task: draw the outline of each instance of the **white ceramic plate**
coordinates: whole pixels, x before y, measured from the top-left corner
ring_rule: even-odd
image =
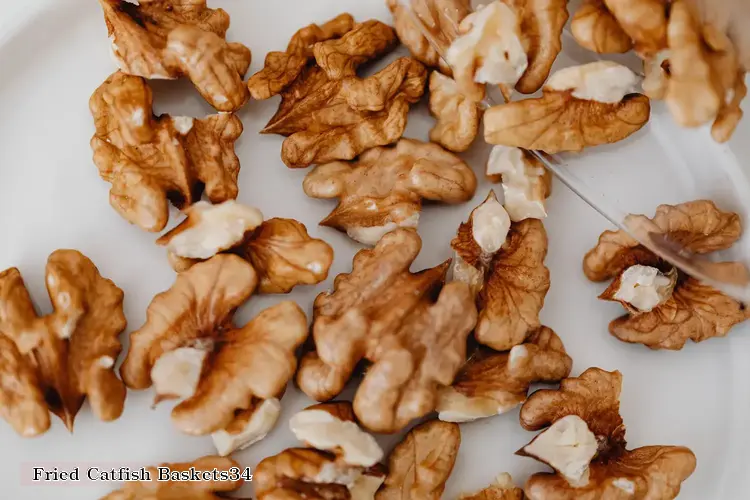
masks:
[[[92,92],[114,69],[101,12],[93,0],[62,0],[14,3],[17,12],[0,20],[0,269],[17,265],[42,313],[51,310],[43,283],[45,261],[58,248],[78,248],[124,291],[129,332],[142,325],[149,300],[172,284],[175,275],[167,264],[164,249],[154,244],[155,236],[128,224],[108,206],[108,185],[99,178],[87,143],[94,129],[87,102]],[[580,271],[581,259],[607,225],[603,219],[560,184],[555,184],[547,221],[551,286],[541,318],[559,333],[574,361],[574,375],[591,366],[624,372],[622,406],[630,447],[654,444],[688,445],[698,456],[698,469],[684,484],[681,500],[738,499],[748,490],[748,393],[750,341],[747,324],[733,329],[728,338],[687,345],[681,352],[661,352],[619,342],[607,333],[607,323],[621,312],[618,306],[596,300],[602,286],[589,283]],[[113,423],[98,422],[86,405],[78,415],[72,436],[56,418],[50,431],[37,439],[21,439],[4,423],[0,423],[0,497],[26,499],[94,499],[112,490],[115,484],[98,483],[27,485],[32,466],[123,467],[189,460],[214,452],[210,438],[187,437],[177,432],[169,421],[169,403],[152,410],[150,392],[129,392],[123,416]],[[331,286],[334,275],[350,270],[352,256],[360,247],[338,232],[316,226],[335,203],[307,198],[300,188],[305,170],[288,170],[279,159],[282,138],[257,134],[275,110],[278,101],[252,102],[239,113],[246,129],[236,148],[242,163],[239,201],[258,207],[268,216],[294,217],[306,224],[313,236],[324,238],[335,248],[335,259],[328,282],[298,289],[288,296],[309,312],[315,295]],[[374,17],[388,21],[390,17],[381,0],[275,0],[271,2],[228,0],[211,4],[226,9],[233,17],[228,39],[245,43],[254,51],[251,73],[258,71],[268,50],[281,50],[299,27],[349,10],[360,20]],[[520,484],[532,472],[544,469],[535,461],[512,454],[535,435],[521,429],[517,412],[461,426],[462,440],[459,457],[444,496],[448,499],[488,484],[498,472],[509,471]],[[472,203],[461,206],[426,206],[418,229],[425,243],[414,269],[433,266],[450,256],[449,243],[458,225],[491,187],[483,180]],[[263,458],[297,444],[287,427],[289,416],[312,402],[292,386],[283,399],[284,410],[277,427],[264,441],[234,456],[243,465],[253,467]],[[187,82],[155,82],[157,112],[200,116],[212,112]],[[413,111],[406,136],[425,140],[431,121],[424,104]],[[255,297],[239,312],[238,321],[247,321],[258,311],[287,297]],[[481,180],[486,148],[479,147],[466,156]],[[643,206],[655,207],[654,190],[642,190],[638,195]],[[379,440],[389,450],[398,436],[384,436]],[[677,195],[668,184],[661,193],[671,202]],[[241,491],[249,497],[252,484]]]

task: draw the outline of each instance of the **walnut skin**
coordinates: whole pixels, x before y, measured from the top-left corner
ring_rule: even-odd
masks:
[[[466,358],[466,338],[477,320],[469,287],[462,283],[451,283],[441,287],[450,262],[413,274],[408,269],[421,248],[421,240],[414,230],[399,228],[385,235],[373,249],[362,250],[355,255],[352,273],[336,276],[333,292],[321,293],[315,300],[313,331],[316,350],[303,356],[296,382],[308,396],[319,401],[329,400],[341,392],[359,362],[365,358],[371,363],[354,397],[354,410],[362,425],[373,432],[393,433],[403,428],[412,420],[435,410],[439,388],[450,384]]]
[[[50,426],[49,411],[58,416],[72,433],[75,417],[87,396],[96,417],[104,421],[116,420],[122,413],[126,388],[112,371],[122,347],[117,336],[127,327],[122,307],[123,292],[108,279],[103,278],[90,260],[76,250],[57,250],[50,255],[46,268],[46,283],[53,310],[49,315],[38,317],[19,270],[13,267],[0,273],[0,402],[0,414],[21,436],[30,437],[44,433]]]
[[[151,480],[126,482],[122,488],[105,496],[100,500],[142,500],[147,498],[151,500],[219,500],[226,497],[222,494],[239,490],[245,482],[241,479],[186,481],[158,481],[159,474],[156,467],[147,467]],[[174,472],[187,472],[194,468],[200,474],[206,473],[211,474],[224,472],[231,477],[230,470],[236,468],[238,472],[242,470],[237,462],[229,458],[214,456],[206,456],[192,462],[160,464],[160,467],[165,467]]]
[[[429,500],[439,500],[445,488],[445,484],[451,473],[457,456],[461,440],[460,430],[458,424],[432,420],[414,427],[392,451],[388,460],[388,473],[383,486],[375,496],[376,500],[396,500],[406,498]]]
[[[464,152],[469,148],[478,134],[481,117],[481,110],[480,103],[473,101],[462,93],[453,79],[433,70],[430,76],[429,85],[429,104],[430,112],[436,120],[436,124],[430,132],[430,141],[436,143],[453,152]]]
[[[188,77],[206,100],[219,111],[228,112],[238,110],[248,100],[248,91],[242,80],[251,62],[251,51],[240,43],[227,43],[225,39],[230,17],[223,9],[208,9],[205,0],[146,0],[136,4],[123,0],[98,0],[103,9],[114,58],[124,73],[151,79],[174,79],[184,76]]]
[[[166,226],[169,214],[168,202],[181,209],[189,206],[200,199],[202,190],[213,204],[236,198],[238,192],[237,181],[240,165],[234,150],[234,143],[243,131],[242,123],[235,115],[223,113],[200,119],[162,115],[157,117],[152,114],[152,92],[144,79],[118,72],[110,76],[92,95],[89,104],[97,129],[91,140],[95,163],[102,178],[111,184],[110,203],[123,218],[147,231],[158,232]]]
[[[680,350],[688,340],[700,342],[709,338],[725,336],[734,325],[747,319],[750,315],[746,306],[676,269],[676,283],[646,309],[626,305],[629,314],[612,321],[609,328],[611,334],[626,342],[641,343],[653,349]],[[739,216],[734,213],[720,211],[712,201],[701,200],[675,205],[660,205],[653,219],[631,215],[628,220],[632,224],[637,221],[650,227],[652,232],[665,234],[670,239],[696,253],[704,254],[729,248],[739,239],[742,231]],[[591,281],[603,281],[616,278],[612,285],[599,297],[605,300],[618,300],[623,278],[638,266],[655,269],[664,274],[671,272],[672,267],[622,231],[605,231],[600,237],[597,245],[585,255],[583,267],[586,275]],[[739,263],[721,263],[734,273],[746,272]]]
[[[671,500],[679,494],[681,483],[691,475],[696,465],[695,455],[688,448],[675,446],[649,446],[631,450],[626,450],[625,427],[619,412],[619,402],[622,380],[620,372],[607,372],[598,368],[589,368],[581,376],[562,380],[559,390],[540,390],[531,395],[522,408],[520,416],[521,425],[528,430],[548,428],[517,453],[544,461],[548,457],[553,457],[556,474],[538,473],[531,476],[526,483],[525,492],[529,500],[570,500],[574,499],[595,500],[606,498],[624,498],[646,500]],[[559,441],[548,440],[547,446],[558,446],[557,455],[539,445],[554,428],[569,422],[579,422],[592,445],[593,456],[586,457],[591,463],[579,463],[580,468],[574,471],[570,464],[561,459],[562,455],[574,456],[577,446]],[[570,440],[573,430],[569,425],[566,431]],[[576,482],[566,475],[575,472]]]
[[[397,43],[396,34],[392,28],[378,20],[371,20],[360,24],[340,38],[329,40],[315,44],[313,51],[317,65],[324,70],[329,80],[338,80],[348,77],[356,77],[356,70],[359,65],[384,54],[394,48]]]
[[[352,238],[364,244],[373,245],[386,233],[398,227],[417,227],[423,199],[448,203],[460,203],[471,199],[476,189],[476,177],[468,165],[459,158],[435,144],[406,139],[401,139],[394,147],[368,149],[355,163],[335,162],[316,166],[306,177],[303,184],[306,195],[316,198],[339,198],[339,205],[320,223],[347,233]]]
[[[316,284],[326,279],[333,259],[333,249],[322,240],[310,238],[304,225],[292,219],[273,218],[263,222],[263,216],[258,210],[240,204],[234,201],[228,201],[218,205],[211,205],[201,201],[186,210],[186,219],[180,224],[157,240],[157,244],[167,246],[170,262],[176,271],[182,272],[196,263],[220,253],[233,253],[251,263],[259,276],[259,293],[287,293],[300,284]]]
[[[467,494],[459,496],[459,500],[524,500],[525,498],[523,490],[515,486],[512,477],[507,473],[501,473],[490,486],[473,494]]]
[[[145,389],[154,384],[158,400],[176,398],[183,399],[172,411],[172,421],[180,431],[193,435],[203,435],[228,428],[236,418],[243,417],[240,412],[256,406],[259,399],[277,398],[293,375],[296,367],[295,349],[307,338],[307,323],[303,311],[293,302],[285,301],[263,311],[247,324],[238,328],[233,326],[232,317],[235,310],[250,297],[257,284],[257,276],[251,265],[235,255],[218,255],[179,274],[171,288],[155,297],[148,307],[146,324],[130,335],[131,347],[121,369],[122,380],[132,389]]]
[[[632,48],[632,41],[619,23],[605,5],[604,0],[584,0],[574,15],[571,22],[571,31],[576,41],[583,47],[598,53],[626,53]]]
[[[418,101],[424,93],[427,74],[425,67],[413,58],[400,58],[372,76],[362,79],[352,76],[337,80],[329,80],[322,68],[312,67],[301,75],[282,95],[282,101],[278,111],[262,131],[287,136],[282,147],[282,159],[289,168],[303,168],[315,163],[324,163],[337,160],[351,160],[368,149],[393,143],[401,137],[406,125],[409,105]]]

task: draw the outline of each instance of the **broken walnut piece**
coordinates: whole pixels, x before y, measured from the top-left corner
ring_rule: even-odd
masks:
[[[437,409],[441,421],[464,422],[505,413],[524,402],[531,384],[539,382],[558,382],[569,375],[572,365],[572,359],[568,356],[560,339],[551,329],[543,326],[531,333],[523,344],[512,347],[509,352],[498,352],[480,348],[473,353],[459,372],[451,386],[441,389]]]
[[[543,151],[550,154],[566,151],[578,152],[588,147],[618,142],[633,134],[645,125],[650,115],[649,98],[639,94],[630,93],[637,80],[635,75],[625,67],[609,61],[601,61],[562,69],[553,74],[544,86],[542,97],[526,99],[492,107],[484,113],[485,139],[488,143]]]
[[[459,500],[525,500],[523,489],[515,486],[513,479],[509,473],[500,473],[495,479],[491,485],[473,494],[464,494],[459,497]]]
[[[124,293],[109,280],[102,277],[93,263],[80,252],[73,250],[57,250],[50,255],[46,268],[46,287],[54,310],[46,316],[38,316],[20,272],[16,267],[0,272],[0,391],[0,415],[23,437],[38,436],[50,427],[50,411],[58,416],[72,433],[76,415],[87,397],[95,415],[102,421],[115,420],[121,415],[126,394],[125,387],[112,370],[122,347],[117,336],[127,327],[122,305]]]
[[[320,224],[348,233],[352,239],[368,245],[375,245],[384,234],[399,227],[417,228],[423,199],[454,204],[467,201],[473,196],[476,188],[476,177],[467,164],[455,155],[432,143],[425,143],[409,139],[401,139],[394,146],[374,148],[362,154],[354,163],[336,162],[316,166],[304,179],[303,188],[307,195],[316,198],[339,198],[339,204]]]
[[[750,315],[745,305],[683,273],[660,259],[623,231],[604,231],[596,246],[585,255],[583,266],[584,272],[591,281],[615,280],[599,298],[623,302],[629,314],[612,321],[609,327],[610,333],[623,341],[643,344],[651,348],[680,350],[688,340],[700,342],[709,338],[725,336],[734,325],[747,319]],[[710,200],[699,200],[675,205],[660,205],[652,219],[639,215],[631,215],[625,220],[628,227],[647,227],[649,232],[660,234],[695,253],[704,254],[729,248],[739,239],[742,231],[739,215],[722,211]],[[735,275],[747,274],[747,270],[739,263],[727,262],[714,264]]]
[[[173,473],[188,473],[193,469],[201,476],[205,475],[213,479],[195,481],[159,480],[159,470],[155,467],[146,467],[150,480],[128,481],[124,483],[123,487],[101,498],[101,500],[142,500],[147,498],[151,500],[218,500],[225,498],[224,493],[240,490],[244,482],[242,479],[219,479],[218,475],[223,473],[230,477],[237,477],[229,472],[233,469],[240,470],[240,465],[230,458],[214,456],[205,456],[194,461],[183,463],[171,463],[161,464],[158,468],[166,468]]]
[[[529,218],[544,219],[547,215],[545,201],[551,193],[551,175],[537,157],[529,151],[519,148],[498,145],[492,148],[486,167],[486,175],[491,181],[502,182],[504,197],[504,206],[512,221],[516,222]]]
[[[549,271],[544,264],[547,252],[547,237],[542,221],[530,218],[519,222],[512,222],[492,190],[486,200],[472,212],[468,222],[461,224],[451,245],[456,254],[453,269],[453,279],[469,284],[475,294],[479,317],[474,334],[479,342],[498,351],[507,351],[520,344],[535,330],[540,327],[539,315],[550,285]]]
[[[468,286],[462,283],[443,284],[449,262],[414,274],[408,270],[421,248],[421,240],[415,230],[399,228],[384,235],[374,248],[359,251],[354,257],[352,273],[336,276],[333,291],[320,294],[314,304],[313,336],[316,350],[303,356],[297,376],[297,383],[308,396],[319,401],[329,400],[341,392],[359,362],[366,359],[371,363],[354,397],[354,411],[362,425],[373,432],[393,433],[403,428],[412,420],[425,415],[435,409],[439,388],[450,385],[466,358],[466,340],[476,321],[474,301]]]
[[[262,214],[256,209],[231,200],[217,205],[199,202],[185,210],[186,219],[173,229],[158,239],[157,244],[167,246],[170,263],[177,272],[182,272],[196,263],[220,253],[233,253],[251,263],[259,276],[259,293],[287,293],[300,284],[316,284],[326,279],[333,259],[333,249],[322,240],[311,238],[304,225],[292,219],[273,218],[264,222]]]
[[[396,142],[402,135],[406,126],[409,105],[417,102],[424,93],[427,76],[427,69],[415,59],[406,57],[396,60],[378,73],[366,78],[353,76],[338,80],[329,80],[320,67],[312,67],[284,92],[278,111],[261,132],[288,136],[282,146],[282,159],[289,168],[303,168],[315,163],[324,163],[337,160],[350,160],[371,148]]]
[[[604,0],[583,0],[578,9],[573,16],[571,23],[571,32],[575,40],[583,47],[597,53],[624,53],[629,51],[634,43],[606,6]]]
[[[356,69],[363,63],[377,58],[393,49],[398,42],[395,32],[391,27],[377,20],[370,20],[354,26],[352,30],[337,39],[332,39],[316,43],[313,48],[313,53],[317,64],[326,74],[330,80],[339,80],[344,78],[356,76]]]
[[[233,146],[243,130],[242,123],[236,115],[223,113],[200,119],[186,117],[154,116],[152,110],[153,99],[152,92],[143,78],[115,72],[92,95],[89,104],[97,129],[91,140],[95,163],[103,180],[110,182],[110,204],[123,218],[145,230],[154,232],[162,230],[166,226],[169,215],[169,201],[181,210],[199,200],[203,191],[213,204],[236,198],[238,192],[237,181],[240,165]]]
[[[470,99],[462,93],[453,79],[434,70],[429,77],[429,107],[431,115],[436,118],[436,123],[430,132],[430,141],[436,143],[453,152],[464,152],[469,148],[478,134],[481,117],[481,109],[480,104]]]
[[[111,44],[112,54],[120,69],[125,73],[150,79],[173,79],[185,76],[189,78],[204,98],[217,110],[227,112],[238,110],[247,101],[248,91],[242,80],[251,62],[251,51],[241,43],[227,43],[225,39],[230,17],[223,9],[208,9],[205,0],[149,0],[136,4],[123,0],[98,0],[103,9]]]
[[[460,428],[457,424],[434,420],[430,420],[411,429],[404,438],[391,452],[388,459],[388,474],[382,487],[376,495],[376,500],[394,500],[406,498],[429,500],[439,500],[445,488],[445,484],[451,474],[458,452],[461,440]]]
[[[528,430],[546,429],[517,453],[532,457],[554,467],[556,474],[538,473],[531,476],[526,483],[525,492],[530,500],[547,500],[617,498],[672,500],[678,495],[681,483],[691,475],[696,465],[695,455],[688,448],[675,446],[649,446],[631,450],[626,450],[625,429],[619,410],[622,375],[618,372],[609,372],[596,368],[589,368],[580,376],[562,380],[559,390],[540,390],[531,395],[521,409],[520,417],[521,425]]]
[[[172,421],[179,430],[190,435],[204,435],[227,429],[239,418],[247,423],[248,414],[242,411],[261,406],[259,401],[279,397],[297,367],[295,351],[307,338],[307,322],[304,313],[294,302],[286,301],[264,310],[243,327],[234,327],[232,321],[233,312],[248,299],[257,285],[257,276],[251,265],[237,256],[222,254],[200,263],[177,275],[174,285],[168,290],[157,295],[148,306],[146,324],[130,335],[131,347],[120,370],[123,380],[131,389],[144,389],[154,385],[157,400],[178,398],[182,400],[172,411]]]

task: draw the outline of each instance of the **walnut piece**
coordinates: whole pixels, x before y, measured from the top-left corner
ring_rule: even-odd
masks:
[[[535,330],[540,327],[539,315],[550,285],[549,272],[544,263],[547,252],[547,236],[542,222],[536,219],[527,219],[513,224],[492,190],[486,200],[472,212],[469,221],[461,224],[451,245],[455,252],[453,279],[469,284],[475,294],[479,315],[475,335],[479,342],[498,351],[506,351],[522,343]]]
[[[234,143],[243,131],[241,120],[233,114],[223,113],[200,119],[186,117],[154,116],[152,112],[152,92],[144,79],[118,72],[110,76],[92,95],[89,104],[97,129],[91,140],[95,163],[102,178],[111,184],[110,203],[123,218],[145,230],[155,232],[162,230],[167,224],[169,213],[168,201],[180,209],[187,207],[200,199],[203,189],[211,202],[217,203],[236,198],[238,192],[237,181],[240,165],[234,150]]]
[[[551,329],[543,326],[532,333],[524,344],[514,346],[507,352],[498,352],[487,349],[479,349],[472,355],[458,374],[450,387],[441,389],[437,409],[441,421],[464,422],[502,414],[516,407],[525,401],[530,384],[540,382],[557,382],[569,375],[572,365],[572,359],[568,356],[560,339]]]
[[[473,101],[462,93],[453,79],[434,70],[431,74],[429,82],[429,106],[430,112],[436,119],[436,123],[430,132],[430,140],[453,152],[464,152],[469,148],[478,134],[481,117],[481,110],[480,103]]]
[[[688,448],[673,446],[649,446],[631,450],[626,450],[625,429],[619,410],[622,375],[618,372],[609,372],[596,368],[589,368],[579,377],[562,380],[559,390],[540,390],[531,395],[522,407],[520,417],[521,425],[528,430],[546,429],[517,453],[548,463],[557,473],[538,473],[531,476],[526,483],[525,492],[530,500],[547,500],[620,498],[670,500],[678,495],[681,483],[691,475],[696,465],[695,455]]]
[[[303,168],[315,163],[324,163],[337,160],[351,160],[368,149],[393,143],[401,137],[406,126],[409,105],[418,101],[424,93],[427,76],[426,68],[415,59],[405,57],[396,60],[378,73],[366,78],[351,76],[338,80],[329,80],[322,69],[316,66],[309,68],[283,93],[279,110],[261,132],[288,136],[282,146],[282,161],[291,168]]]
[[[304,225],[292,219],[273,218],[264,222],[260,211],[231,200],[217,205],[199,202],[185,210],[186,219],[173,229],[158,239],[157,244],[167,246],[169,259],[176,271],[182,272],[198,262],[224,252],[236,254],[252,264],[259,277],[259,292],[264,293],[287,293],[300,284],[316,284],[326,279],[333,259],[333,250],[326,242],[309,236]]]
[[[388,460],[388,473],[383,486],[376,495],[376,500],[396,500],[406,498],[429,500],[439,500],[454,466],[461,440],[460,430],[458,424],[432,420],[414,427],[392,451]]]
[[[193,435],[203,435],[225,430],[231,434],[237,434],[254,425],[248,411],[259,409],[261,401],[279,397],[296,369],[295,349],[307,338],[307,323],[304,312],[294,302],[286,301],[264,310],[240,329],[233,326],[232,317],[235,310],[250,297],[257,284],[257,276],[251,265],[235,255],[218,255],[177,275],[174,285],[168,290],[156,296],[148,307],[146,323],[130,336],[131,347],[121,369],[122,380],[132,389],[145,389],[154,384],[157,400],[178,398],[182,400],[172,411],[172,421],[181,432]]]
[[[551,193],[551,175],[544,167],[540,160],[530,152],[519,148],[503,146],[494,146],[490,154],[486,168],[486,175],[491,180],[501,181],[504,194],[504,207],[507,211],[512,221],[516,222],[529,218],[543,219],[547,216],[545,200]]]
[[[474,194],[477,182],[474,173],[467,164],[455,155],[442,149],[439,145],[402,138],[395,146],[370,149],[352,163],[336,162],[316,166],[306,177],[303,183],[305,194],[315,198],[339,198],[339,205],[320,223],[347,233],[354,240],[370,245],[376,244],[384,234],[398,227],[417,228],[423,199],[454,204],[468,201]]]
[[[172,500],[218,500],[225,498],[224,493],[240,490],[244,482],[241,478],[220,480],[217,475],[224,473],[229,477],[238,477],[242,470],[239,464],[230,458],[214,456],[205,456],[192,462],[180,463],[166,463],[159,466],[169,469],[172,473],[188,473],[194,469],[199,477],[206,476],[210,480],[174,480],[160,481],[158,467],[147,467],[151,480],[125,482],[122,488],[105,496],[101,500]],[[232,469],[236,469],[236,476],[232,473]]]
[[[146,0],[136,4],[125,0],[98,0],[103,9],[111,44],[112,54],[119,67],[125,73],[151,79],[173,79],[185,76],[189,78],[204,98],[217,110],[226,112],[238,110],[248,100],[248,91],[242,80],[251,62],[251,51],[241,43],[227,43],[225,39],[230,17],[223,9],[208,9],[205,0]]]
[[[492,107],[484,113],[485,139],[488,143],[543,151],[552,154],[564,151],[580,151],[585,147],[614,143],[624,139],[639,130],[648,120],[650,113],[649,99],[640,94],[629,93],[637,81],[635,75],[625,67],[609,61],[602,61],[563,69],[551,75],[544,88],[542,97],[522,100]]]
[[[399,228],[385,235],[373,249],[362,250],[354,256],[352,273],[336,276],[333,291],[320,294],[314,304],[313,336],[316,350],[303,356],[296,382],[308,396],[319,401],[329,400],[341,392],[359,362],[364,359],[372,362],[354,397],[354,411],[364,427],[374,432],[393,433],[403,428],[412,420],[435,410],[439,388],[450,384],[466,358],[466,338],[476,322],[476,315],[472,296],[468,286],[462,283],[449,283],[441,288],[450,262],[413,274],[408,269],[420,250],[422,241],[414,230]]]
[[[523,489],[516,487],[510,474],[508,473],[500,473],[491,485],[473,494],[465,494],[460,496],[458,500],[525,500]]]
[[[750,312],[744,305],[672,267],[622,231],[604,231],[596,246],[585,255],[583,266],[586,276],[594,282],[616,278],[599,298],[622,302],[629,314],[611,321],[609,328],[611,334],[626,342],[641,343],[653,349],[680,350],[688,340],[700,342],[709,338],[725,336],[734,325],[749,318]],[[739,215],[722,211],[710,200],[699,200],[675,205],[660,205],[653,220],[641,215],[630,215],[626,222],[630,225],[637,222],[650,228],[652,232],[666,235],[670,239],[696,253],[705,254],[729,248],[740,238],[742,230]],[[734,275],[748,271],[739,263],[719,263]]]
[[[626,53],[632,48],[632,41],[617,20],[607,8],[604,0],[583,0],[571,21],[571,31],[576,41],[583,47],[598,53]]]
[[[44,433],[50,426],[50,411],[58,416],[72,433],[75,417],[87,396],[95,415],[102,421],[115,420],[121,415],[125,398],[125,387],[112,370],[122,347],[117,337],[127,326],[122,306],[123,292],[108,279],[103,278],[90,260],[76,250],[57,250],[50,255],[46,268],[46,285],[54,312],[42,317],[38,316],[20,272],[16,267],[0,272],[0,414],[20,436],[31,437]]]
[[[317,65],[324,71],[330,80],[338,80],[348,77],[356,77],[356,70],[359,65],[387,53],[395,47],[398,41],[394,30],[389,26],[377,20],[371,20],[357,25],[350,31],[338,39],[325,40],[314,45],[313,51]]]

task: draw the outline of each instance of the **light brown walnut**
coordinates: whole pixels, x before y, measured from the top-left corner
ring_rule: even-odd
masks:
[[[398,42],[395,31],[389,26],[377,20],[370,20],[357,25],[350,31],[339,38],[323,41],[314,45],[313,52],[317,64],[326,74],[330,80],[339,80],[344,78],[356,76],[356,70],[362,64],[370,60],[375,59],[393,49]]]
[[[453,79],[434,70],[429,77],[429,107],[431,115],[436,118],[436,123],[430,132],[430,140],[453,152],[464,152],[469,148],[478,134],[481,117],[481,110],[480,103],[473,101],[462,93]]]
[[[597,53],[626,53],[633,47],[633,42],[617,20],[607,8],[603,0],[583,0],[571,21],[571,31],[575,39],[581,46]]]
[[[20,436],[31,437],[44,433],[50,426],[50,412],[58,416],[72,433],[75,417],[87,397],[94,413],[102,421],[116,420],[122,412],[125,398],[125,387],[112,370],[122,347],[117,336],[127,327],[123,309],[123,292],[109,280],[102,277],[93,263],[77,250],[57,250],[50,255],[46,268],[46,286],[53,308],[50,314],[39,317],[18,268],[10,268],[0,273],[0,414]]]
[[[460,496],[458,500],[523,500],[526,498],[522,488],[516,487],[510,474],[506,473],[500,473],[491,485],[473,494],[465,494]]]
[[[203,191],[211,202],[217,203],[236,198],[238,192],[237,181],[240,165],[233,146],[243,130],[241,120],[233,114],[223,113],[200,119],[186,117],[154,116],[152,109],[153,99],[152,92],[143,78],[117,72],[110,76],[92,95],[89,104],[97,130],[91,140],[95,163],[103,180],[110,182],[110,203],[123,218],[145,230],[155,232],[165,228],[169,215],[169,201],[181,210],[199,200]]]

